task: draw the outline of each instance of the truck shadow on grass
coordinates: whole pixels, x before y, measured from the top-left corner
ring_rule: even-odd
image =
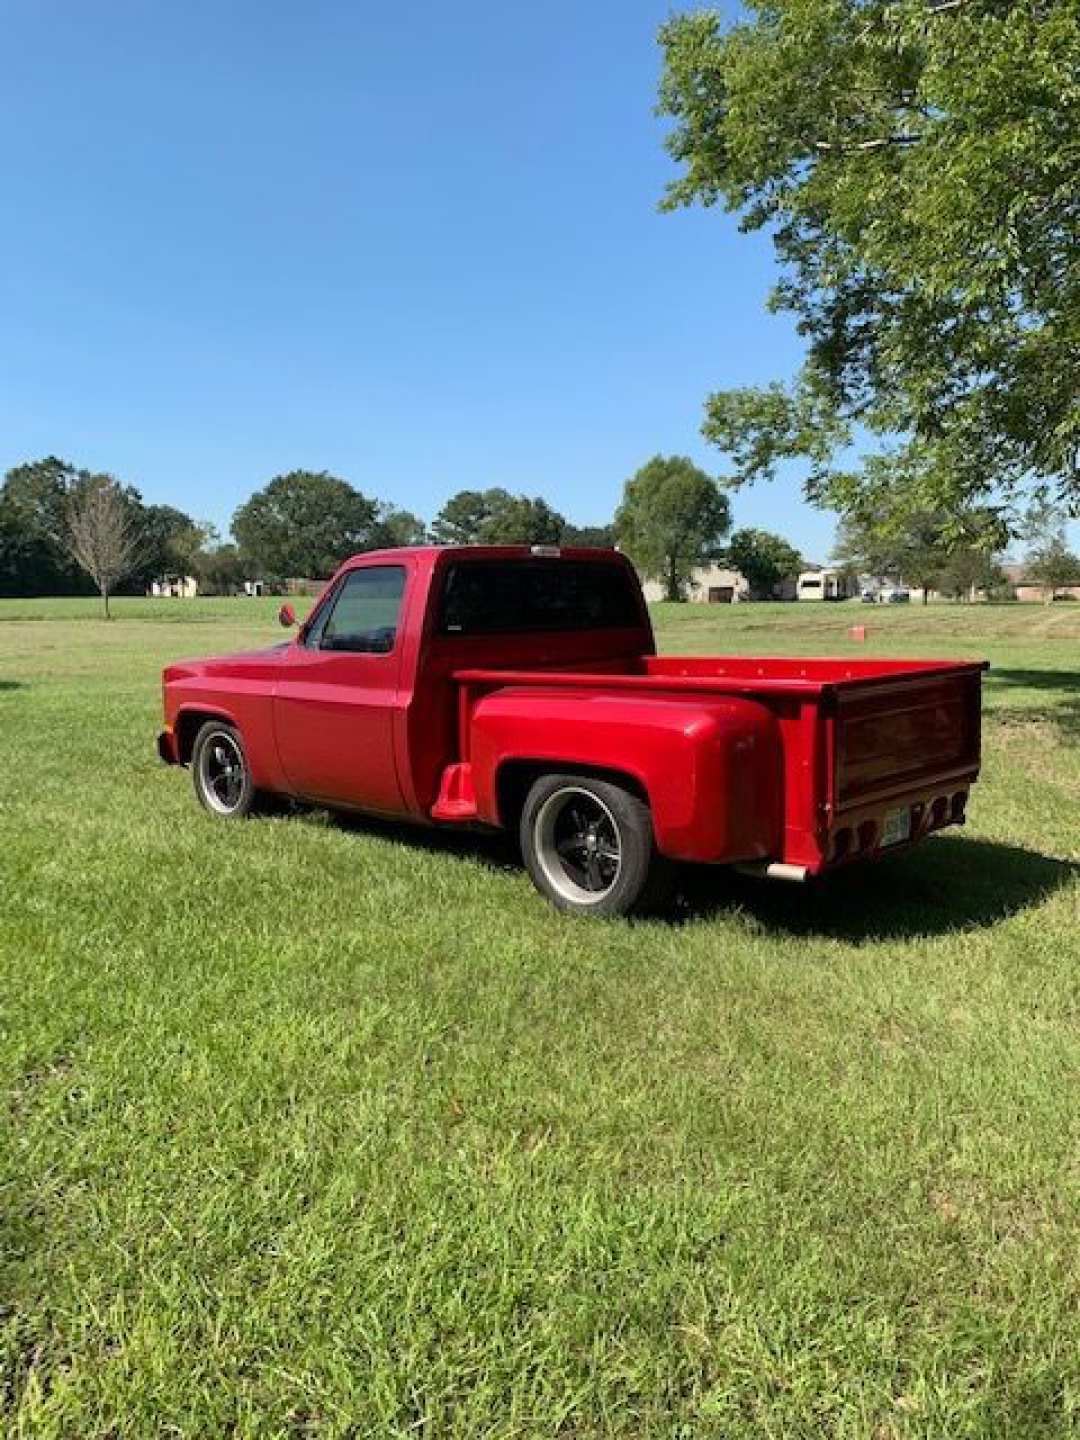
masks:
[[[1057,669],[1002,668],[994,667],[986,674],[985,683],[988,692],[1001,687],[1015,686],[1038,690],[1045,689],[1080,695],[1080,671]]]
[[[650,922],[678,926],[702,924],[737,912],[753,918],[766,929],[808,937],[831,938],[857,943],[942,935],[991,926],[1042,901],[1080,875],[1080,865],[1000,842],[956,836],[936,836],[905,854],[857,866],[820,880],[802,884],[757,880],[723,867],[679,866],[676,896],[670,908]],[[525,877],[521,859],[511,838],[501,834],[431,830],[338,813],[330,823],[417,849]]]
[[[696,923],[724,911],[737,910],[756,919],[763,927],[801,936],[839,939],[853,943],[936,936],[989,927],[1039,903],[1080,875],[1080,865],[1015,846],[982,839],[938,836],[905,854],[858,866],[803,885],[754,880],[729,871],[715,871],[699,867],[685,871],[675,917],[679,923]]]
[[[329,823],[337,828],[404,845],[413,850],[479,864],[489,869],[506,873],[523,872],[523,864],[513,839],[503,832],[464,829],[432,828],[367,815],[360,812],[314,810],[309,813],[323,823]],[[302,807],[299,812],[302,817],[305,813]]]

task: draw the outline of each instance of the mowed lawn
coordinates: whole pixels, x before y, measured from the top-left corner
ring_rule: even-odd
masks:
[[[857,606],[660,607],[663,650],[988,656],[984,771],[965,830],[815,890],[692,874],[671,921],[587,923],[554,914],[500,846],[307,815],[223,825],[196,807],[188,775],[156,762],[160,668],[169,658],[279,640],[273,601],[120,601],[108,626],[89,602],[0,601],[0,1431],[4,1436],[457,1437],[1054,1437],[1080,1433],[1080,605],[881,609]]]

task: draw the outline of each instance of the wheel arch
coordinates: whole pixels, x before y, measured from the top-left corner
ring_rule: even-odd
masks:
[[[513,757],[502,761],[495,773],[495,788],[498,822],[511,833],[516,832],[529,790],[536,781],[546,775],[563,775],[600,780],[622,786],[651,808],[649,793],[642,779],[630,772],[619,768],[550,758]]]
[[[223,722],[236,730],[240,728],[234,718],[224,710],[198,705],[183,707],[178,713],[175,724],[174,732],[176,736],[177,758],[181,766],[190,764],[194,743],[198,732],[205,723],[214,721]]]

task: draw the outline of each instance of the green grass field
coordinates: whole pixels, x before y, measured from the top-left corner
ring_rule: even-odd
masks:
[[[656,616],[663,650],[989,656],[984,767],[966,828],[819,891],[693,874],[670,921],[585,923],[553,913],[500,846],[304,816],[221,825],[197,808],[187,774],[156,763],[160,666],[171,658],[278,639],[273,601],[120,601],[108,626],[87,601],[0,601],[0,1434],[13,1437],[710,1437],[1055,1438],[1080,1432],[1080,607],[661,607]],[[865,647],[847,639],[853,621],[870,625]]]

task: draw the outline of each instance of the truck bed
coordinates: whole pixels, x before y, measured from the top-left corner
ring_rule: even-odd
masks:
[[[734,696],[757,701],[773,715],[779,733],[784,772],[783,834],[776,861],[812,872],[914,841],[929,830],[963,822],[968,787],[979,771],[981,677],[987,662],[853,658],[697,657],[644,656],[618,663],[618,669],[470,668],[454,672],[466,711],[472,699],[502,687],[570,688],[658,695]]]

